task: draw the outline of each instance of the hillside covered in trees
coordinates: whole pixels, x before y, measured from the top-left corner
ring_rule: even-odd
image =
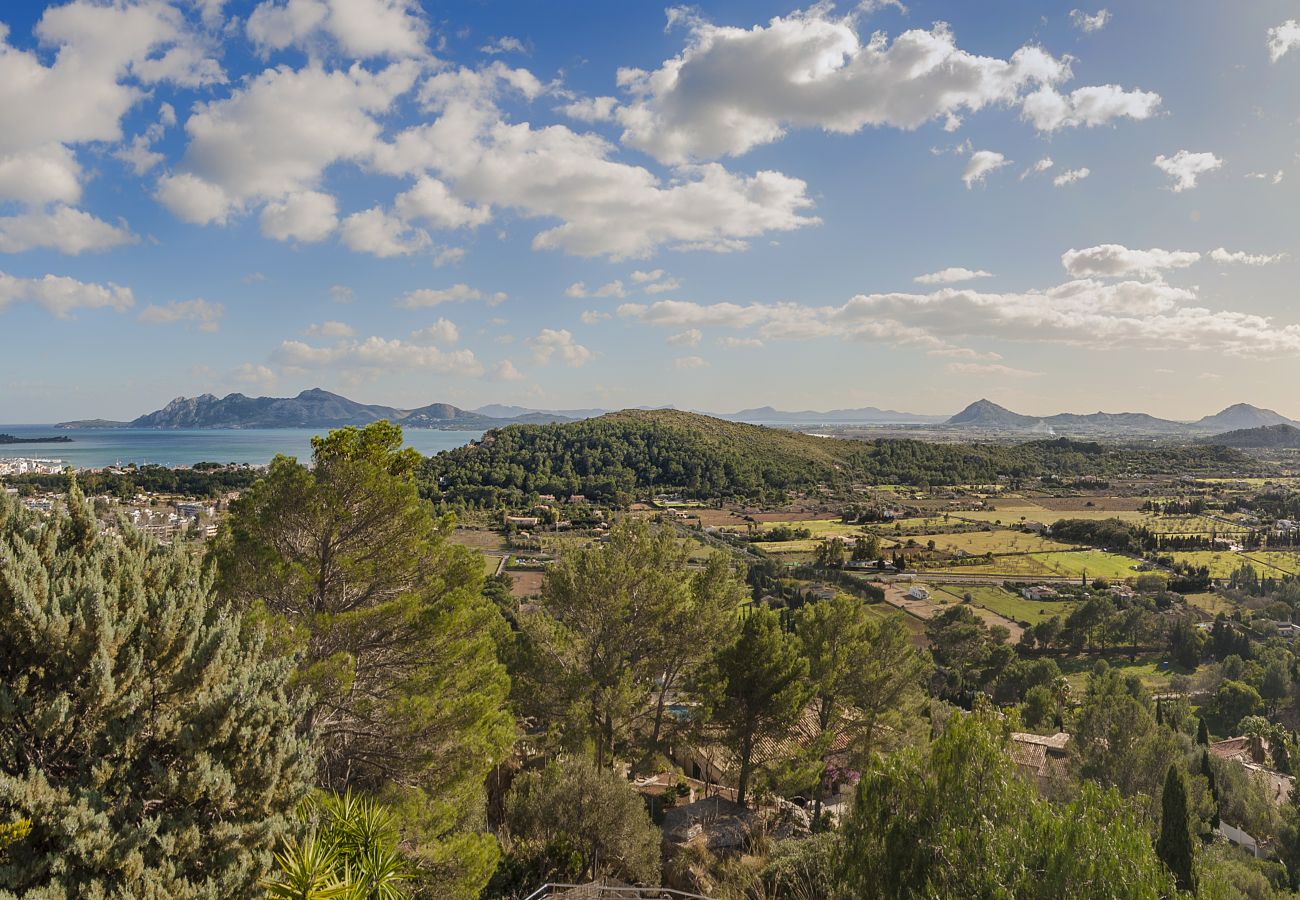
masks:
[[[819,487],[842,488],[854,483],[898,483],[922,486],[990,482],[1000,478],[1103,476],[1139,473],[1183,473],[1240,470],[1252,464],[1243,454],[1226,448],[1184,447],[1130,447],[1057,439],[1007,445],[939,443],[904,439],[861,441],[818,437],[793,431],[742,424],[675,410],[628,410],[578,422],[541,425],[516,425],[488,432],[481,441],[427,459],[420,475],[425,495],[472,505],[490,505],[507,496],[532,493],[579,494],[611,502],[645,491],[680,492],[690,497],[775,497]]]

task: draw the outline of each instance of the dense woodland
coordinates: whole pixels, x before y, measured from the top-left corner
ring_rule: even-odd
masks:
[[[97,471],[80,474],[78,480],[84,492],[91,495],[107,495],[119,498],[129,498],[141,493],[172,494],[198,498],[213,498],[248,487],[261,477],[262,473],[257,467],[212,463],[199,463],[191,467],[174,468],[158,465],[130,466],[117,471]],[[69,490],[71,480],[68,474],[25,474],[5,476],[5,482],[23,492],[46,491],[65,492]]]
[[[795,491],[843,488],[855,483],[906,484],[920,487],[991,482],[1046,476],[1059,477],[1186,473],[1245,470],[1254,464],[1238,451],[1212,447],[1125,447],[1059,439],[1013,444],[949,444],[915,440],[858,441],[821,438],[785,430],[741,424],[671,410],[625,411],[575,423],[512,426],[487,433],[482,441],[429,458],[420,473],[424,495],[470,506],[489,506],[528,494],[581,495],[606,502],[617,502],[645,492],[680,493],[688,498],[778,498]]]
[[[1018,643],[959,602],[927,622],[923,648],[898,615],[883,614],[872,593],[809,597],[761,589],[785,574],[720,548],[701,563],[675,531],[634,519],[617,523],[602,540],[572,547],[547,569],[536,601],[522,605],[473,552],[451,541],[455,520],[419,494],[431,463],[402,448],[400,428],[382,423],[317,438],[311,467],[282,457],[235,502],[218,538],[200,553],[190,543],[165,548],[127,526],[102,530],[74,479],[63,508],[45,517],[0,494],[0,897],[524,898],[543,883],[610,878],[645,886],[667,883],[721,900],[834,898],[1283,896],[1300,885],[1300,798],[1279,808],[1245,769],[1207,753],[1211,735],[1248,734],[1268,739],[1276,769],[1289,772],[1300,693],[1300,666],[1287,645],[1224,615],[1203,631],[1163,576],[1144,576],[1131,596],[1114,595],[1103,580],[1072,589],[1073,611],[1030,628]],[[728,849],[668,841],[657,822],[691,794],[675,753],[704,747],[722,764],[741,843]],[[1070,733],[1069,754],[1047,790],[1017,769],[1008,742],[1017,729]],[[1105,659],[1165,647],[1187,674],[1185,692],[1156,698]],[[1253,860],[1209,839],[1221,818],[1273,841],[1279,861]],[[1293,611],[1297,587],[1239,572],[1231,585],[1254,603]],[[1073,693],[1064,672],[1082,653],[1096,660]],[[662,795],[639,793],[635,778],[668,773]],[[712,458],[745,458],[715,435]],[[1089,453],[1049,443],[1033,455]],[[870,460],[878,444],[852,449]]]

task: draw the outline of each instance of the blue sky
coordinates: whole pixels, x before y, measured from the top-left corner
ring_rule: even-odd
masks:
[[[0,20],[0,421],[38,422],[93,415],[126,418],[200,391],[286,395],[314,385],[393,405],[515,403],[542,408],[671,404],[695,409],[881,407],[945,414],[982,395],[1029,413],[1136,410],[1193,418],[1241,399],[1300,416],[1292,385],[1300,350],[1300,2],[1122,4],[913,2],[804,7],[736,1],[675,8],[643,3],[420,3],[413,0],[77,0],[71,3],[5,3]]]

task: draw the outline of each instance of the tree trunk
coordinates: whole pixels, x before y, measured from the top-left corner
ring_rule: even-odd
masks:
[[[737,804],[743,807],[746,803],[748,784],[750,776],[753,736],[752,730],[744,736],[742,743],[741,763],[738,777],[737,798]]]

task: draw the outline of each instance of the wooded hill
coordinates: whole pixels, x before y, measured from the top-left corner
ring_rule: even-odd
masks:
[[[481,441],[428,458],[420,477],[426,496],[483,507],[519,494],[578,494],[608,502],[624,501],[641,492],[679,492],[690,498],[774,498],[819,487],[843,488],[855,483],[942,485],[990,482],[1000,478],[1103,476],[1239,471],[1252,465],[1246,456],[1229,448],[1114,446],[1060,439],[1006,445],[941,443],[896,439],[863,441],[822,438],[786,430],[749,425],[676,410],[627,410],[584,421],[557,424],[512,426],[488,432]]]

